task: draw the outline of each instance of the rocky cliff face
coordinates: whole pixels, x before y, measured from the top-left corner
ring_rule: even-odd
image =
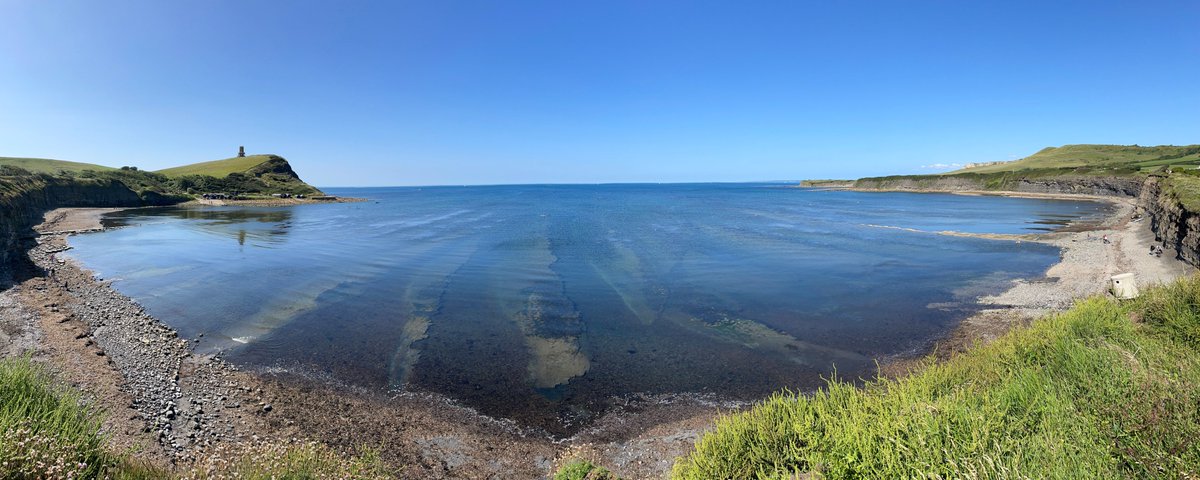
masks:
[[[1200,212],[1190,212],[1163,184],[1164,178],[1152,177],[1147,180],[1139,198],[1139,203],[1145,210],[1157,239],[1165,246],[1174,247],[1181,259],[1193,266],[1200,267]]]
[[[1151,228],[1163,245],[1175,248],[1181,260],[1200,268],[1200,212],[1190,212],[1164,185],[1165,178],[1155,177],[1097,177],[1093,176],[1030,178],[1016,178],[974,177],[970,175],[951,175],[947,176],[906,176],[867,178],[856,181],[854,186],[858,188],[897,191],[940,191],[947,192],[981,190],[1009,191],[1026,193],[1073,194],[1124,197],[1136,197],[1139,206],[1143,208],[1150,222]]]
[[[32,235],[32,226],[36,225],[47,210],[63,207],[116,207],[145,205],[146,201],[123,184],[115,181],[94,181],[38,175],[11,177],[0,177],[0,246],[3,250],[0,254],[0,265],[7,265],[14,255],[22,251],[21,240]]]
[[[1057,177],[1042,179],[1021,179],[1013,182],[1013,191],[1029,193],[1065,193],[1107,196],[1120,196],[1135,197],[1139,195],[1143,187],[1143,182],[1141,178],[1119,177]]]
[[[859,179],[853,183],[853,188],[898,191],[929,192],[938,191],[953,192],[958,191],[981,190],[985,189],[984,184],[976,179],[965,176],[913,176],[911,177],[880,177]]]
[[[950,192],[984,190],[1011,191],[1029,193],[1065,193],[1110,196],[1138,196],[1142,187],[1142,179],[1132,177],[1097,177],[1091,176],[1032,178],[999,178],[995,176],[950,175],[946,176],[908,176],[865,178],[855,182],[855,188],[906,191],[946,191]]]
[[[249,170],[247,174],[262,180],[269,187],[287,190],[291,193],[304,193],[318,195],[324,193],[319,190],[305,183],[292,168],[286,160],[276,155],[269,155],[268,160]]]

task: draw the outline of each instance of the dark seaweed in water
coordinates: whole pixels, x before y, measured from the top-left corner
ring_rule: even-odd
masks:
[[[756,399],[781,388],[812,389],[835,370],[845,379],[872,375],[875,358],[923,346],[972,309],[974,296],[1001,290],[1014,278],[1039,276],[1059,255],[1046,245],[944,236],[925,232],[1023,233],[1095,218],[1104,211],[1100,204],[1051,200],[919,194],[810,191],[765,184],[713,185],[520,186],[368,189],[332,192],[377,202],[274,208],[160,209],[125,211],[108,219],[115,224],[137,226],[73,238],[76,256],[189,338],[204,332],[198,347],[246,365],[299,369],[354,385],[380,389],[399,388],[438,392],[487,413],[565,436],[603,412],[615,396],[693,392],[740,400]]]

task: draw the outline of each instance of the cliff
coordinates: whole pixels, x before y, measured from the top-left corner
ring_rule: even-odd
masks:
[[[1179,258],[1193,266],[1200,267],[1200,212],[1188,208],[1177,189],[1171,184],[1179,179],[1152,177],[1147,180],[1139,198],[1139,205],[1144,208],[1151,225],[1152,230],[1164,246],[1174,247],[1178,253]]]
[[[1137,196],[1142,188],[1142,177],[1132,176],[1047,175],[1043,176],[988,174],[966,174],[940,176],[926,175],[875,177],[862,178],[853,182],[853,187],[858,189],[896,191],[939,191],[950,192],[995,190],[1028,193],[1061,193],[1109,196]]]
[[[136,192],[125,184],[113,179],[78,178],[26,173],[14,175],[0,175],[0,244],[3,248],[0,258],[0,265],[5,265],[22,251],[21,240],[32,234],[31,227],[40,221],[44,212],[61,207],[123,207],[170,204],[179,199],[154,192]]]
[[[1139,207],[1143,208],[1150,223],[1151,229],[1163,246],[1173,247],[1178,253],[1180,259],[1193,266],[1200,267],[1200,202],[1189,205],[1190,191],[1187,187],[1194,185],[1200,190],[1200,178],[1183,173],[1165,173],[1145,176],[1101,176],[999,177],[994,174],[977,175],[963,174],[940,176],[900,176],[865,178],[853,182],[853,188],[865,190],[921,192],[1001,191],[1022,193],[1073,194],[1135,198]]]

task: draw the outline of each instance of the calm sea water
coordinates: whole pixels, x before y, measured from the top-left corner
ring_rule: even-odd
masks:
[[[198,349],[221,352],[231,361],[249,366],[284,367],[370,388],[433,391],[489,414],[566,435],[604,411],[613,400],[635,394],[702,393],[725,399],[749,400],[782,388],[813,389],[835,370],[844,379],[871,375],[875,358],[921,349],[972,310],[974,297],[1003,290],[1012,279],[1038,276],[1059,258],[1057,249],[1045,245],[937,235],[929,232],[1017,233],[1048,230],[1071,220],[1098,217],[1103,207],[1094,203],[990,197],[807,190],[767,184],[693,184],[685,185],[522,186],[332,189],[335,194],[367,198],[369,202],[280,208],[133,209],[107,217],[110,224],[131,227],[73,237],[74,256],[188,338],[203,335]]]

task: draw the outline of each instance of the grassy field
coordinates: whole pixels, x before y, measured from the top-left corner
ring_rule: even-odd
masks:
[[[698,443],[694,453],[677,461],[672,477],[680,479],[742,478],[1200,478],[1200,277],[1148,290],[1141,299],[1124,303],[1102,297],[1085,300],[1066,313],[1049,316],[942,363],[927,363],[913,374],[897,380],[874,380],[861,389],[836,380],[814,395],[779,394],[747,412],[722,418]]]
[[[1186,174],[1181,172],[1173,173],[1167,180],[1167,187],[1170,191],[1189,212],[1200,212],[1200,177],[1194,173],[1200,173],[1200,171],[1191,170]]]
[[[32,158],[0,157],[0,166],[6,165],[18,167],[25,170],[36,173],[45,173],[54,174],[62,172],[77,172],[85,170],[113,170],[113,168],[94,164],[47,159]]]
[[[236,157],[220,160],[192,164],[155,171],[172,178],[190,175],[206,175],[221,178],[233,173],[245,172],[270,159],[271,155],[249,155],[245,157]]]
[[[943,175],[953,175],[967,172],[980,174],[1042,169],[1063,169],[1083,167],[1123,167],[1143,171],[1149,171],[1165,165],[1200,165],[1200,145],[1178,146],[1156,146],[1152,147],[1109,145],[1066,145],[1061,147],[1048,147],[1030,156],[1016,161],[995,165],[952,171]]]

